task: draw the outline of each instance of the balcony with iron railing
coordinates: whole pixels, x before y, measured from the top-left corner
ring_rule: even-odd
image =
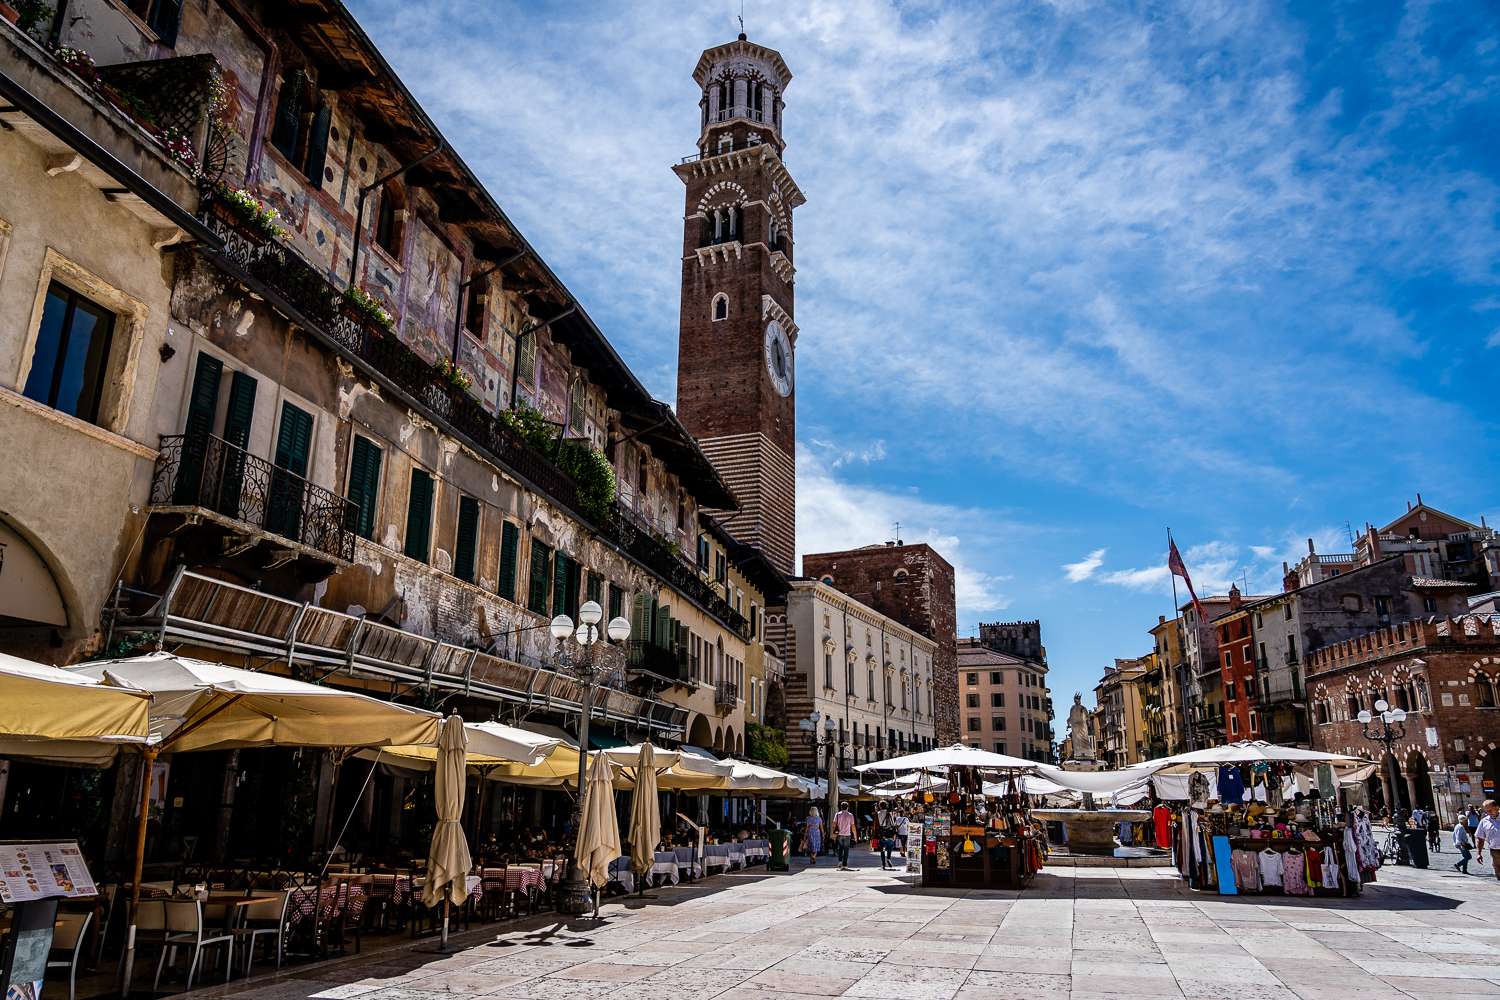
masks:
[[[355,507],[343,498],[214,435],[186,434],[163,437],[154,469],[150,497],[150,505],[158,511],[207,511],[253,531],[275,536],[344,563],[353,562]]]
[[[673,547],[636,513],[616,503],[607,510],[589,512],[581,499],[577,483],[465,390],[456,386],[392,332],[379,328],[346,303],[341,289],[290,245],[248,226],[233,208],[212,192],[203,199],[199,217],[223,242],[222,248],[200,248],[201,253],[336,352],[350,359],[369,376],[405,397],[409,404],[561,505],[738,634],[748,639],[748,622],[674,553]]]
[[[721,682],[715,686],[715,707],[722,709],[732,709],[739,703],[739,690],[737,684],[729,682]]]
[[[632,673],[638,674],[645,672],[663,681],[674,683],[686,682],[688,672],[686,658],[683,652],[675,643],[670,646],[665,646],[646,640],[634,639],[627,642],[627,669]]]

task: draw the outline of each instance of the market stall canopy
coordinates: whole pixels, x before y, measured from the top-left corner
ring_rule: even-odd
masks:
[[[132,658],[89,662],[69,669],[70,673],[117,687],[149,692],[152,697],[149,721],[150,745],[168,752],[274,746],[351,747],[429,743],[436,740],[440,718],[432,712],[388,702],[346,690],[311,684],[272,674],[251,671],[162,652]]]
[[[560,728],[543,724],[527,724],[526,730],[557,740],[557,745],[546,759],[534,764],[504,764],[493,772],[492,777],[509,783],[538,786],[553,786],[577,783],[579,752],[577,739]],[[678,790],[711,791],[721,789],[734,770],[728,763],[656,748],[654,753],[658,787],[663,791]],[[634,786],[634,770],[640,757],[640,743],[592,752],[604,756],[613,769],[616,789],[625,790]]]
[[[1039,776],[1066,789],[1077,792],[1109,796],[1143,785],[1158,768],[1150,767],[1151,762],[1116,770],[1086,771],[1073,771],[1050,765],[1040,765],[1038,769]]]
[[[106,764],[121,743],[145,743],[149,733],[150,693],[136,689],[110,686],[67,670],[0,653],[0,756],[73,757],[101,757]],[[66,747],[52,741],[68,741]]]
[[[1040,766],[1037,762],[1014,757],[960,744],[949,746],[855,766],[855,771],[902,771],[957,767],[971,767],[994,770],[1018,770],[1036,774]]]
[[[749,762],[731,758],[716,759],[705,750],[691,745],[684,745],[680,748],[684,765],[698,766],[711,763],[723,766],[730,769],[720,790],[732,792],[800,794],[800,790],[794,784],[794,776],[778,770]]]
[[[1145,762],[1137,766],[1152,773],[1183,774],[1225,766],[1260,763],[1286,763],[1311,767],[1321,764],[1330,764],[1340,777],[1366,776],[1376,768],[1376,763],[1360,758],[1336,753],[1276,745],[1263,741],[1242,741],[1221,746],[1202,749]]]
[[[463,723],[466,740],[466,766],[487,768],[510,764],[537,765],[546,760],[559,745],[560,740],[496,722]],[[356,755],[366,759],[376,759],[402,767],[430,770],[436,762],[440,750],[433,744],[414,744],[362,750]]]

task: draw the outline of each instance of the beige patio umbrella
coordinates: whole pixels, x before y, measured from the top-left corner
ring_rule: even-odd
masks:
[[[429,908],[443,903],[443,918],[440,947],[446,947],[448,932],[450,903],[462,905],[467,895],[466,879],[472,864],[469,848],[461,823],[466,787],[466,736],[463,721],[456,713],[445,720],[439,736],[434,791],[437,820],[432,836],[426,880],[422,890],[422,903]]]
[[[128,928],[122,966],[122,987],[127,994],[133,970],[137,918],[149,814],[152,766],[159,753],[244,747],[299,746],[345,749],[355,747],[433,742],[437,735],[439,717],[425,710],[385,702],[355,692],[311,684],[268,673],[240,669],[165,652],[158,652],[132,658],[89,662],[69,669],[70,673],[118,687],[151,693],[149,720],[150,740],[142,749],[142,772]]]
[[[632,867],[637,873],[643,893],[655,860],[655,847],[660,838],[660,823],[655,756],[655,749],[649,741],[640,746],[633,791],[630,834]]]
[[[17,742],[70,740],[101,741],[100,752],[107,753],[111,744],[146,742],[150,693],[110,686],[69,671],[7,654],[0,654],[0,739]],[[46,750],[39,744],[36,750]]]
[[[609,865],[622,853],[614,806],[613,776],[609,759],[604,752],[593,754],[580,813],[581,821],[576,840],[574,858],[584,875],[596,889],[595,910],[597,916],[597,889],[609,884]]]

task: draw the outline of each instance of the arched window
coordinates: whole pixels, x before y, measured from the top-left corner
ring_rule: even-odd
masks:
[[[1318,724],[1322,725],[1327,724],[1331,721],[1329,704],[1325,701],[1319,701],[1315,703],[1315,717]]]
[[[1427,684],[1424,678],[1419,677],[1415,680],[1415,684],[1417,695],[1417,703],[1420,711],[1429,711],[1431,706]]]
[[[727,295],[723,293],[716,294],[712,301],[712,320],[716,322],[727,319],[728,315],[728,299]]]
[[[1496,707],[1496,702],[1494,684],[1486,673],[1478,672],[1474,680],[1477,692],[1477,703],[1479,707]]]
[[[1359,705],[1359,701],[1356,695],[1352,693],[1347,696],[1346,703],[1348,717],[1351,721],[1357,716],[1360,710]]]
[[[721,154],[733,151],[734,145],[733,135],[725,134],[720,137],[718,145],[717,152]]]

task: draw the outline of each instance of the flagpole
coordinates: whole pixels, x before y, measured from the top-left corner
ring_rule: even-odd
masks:
[[[1172,613],[1173,627],[1177,632],[1179,650],[1179,654],[1185,656],[1185,641],[1179,621],[1181,615],[1179,596],[1176,584],[1176,574],[1169,570],[1169,577],[1172,583],[1173,597]],[[1191,727],[1186,710],[1185,697],[1180,697],[1180,707],[1182,715],[1183,736],[1189,750],[1196,748],[1191,735]],[[1173,541],[1171,531],[1168,525],[1166,532],[1169,544],[1169,562]],[[1179,692],[1185,696],[1185,692]]]

